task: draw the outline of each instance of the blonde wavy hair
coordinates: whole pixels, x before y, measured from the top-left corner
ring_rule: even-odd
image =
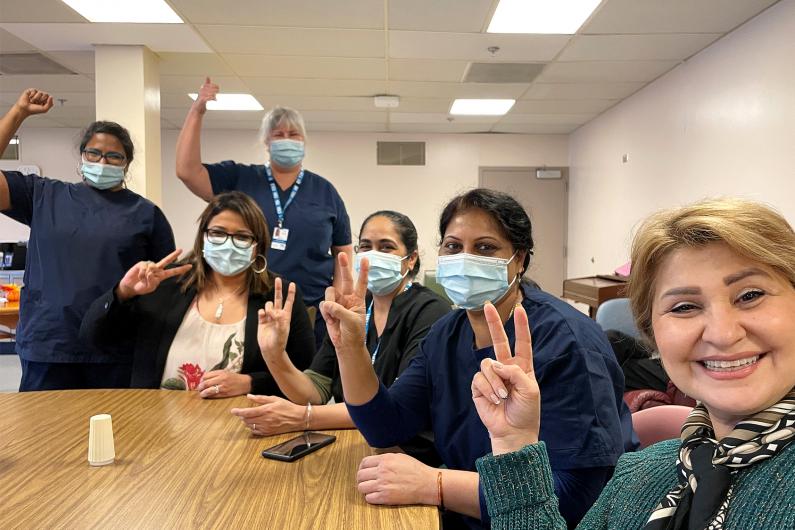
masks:
[[[687,206],[660,211],[652,215],[642,223],[633,240],[631,253],[632,269],[627,291],[636,325],[645,338],[652,346],[656,346],[652,328],[652,305],[655,293],[657,276],[662,263],[673,251],[683,248],[703,247],[711,243],[724,243],[739,255],[771,268],[782,275],[795,287],[795,232],[783,216],[767,205],[757,202],[735,198],[720,198],[700,201]]]

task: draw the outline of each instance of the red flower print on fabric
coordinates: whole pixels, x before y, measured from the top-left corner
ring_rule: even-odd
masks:
[[[199,384],[205,372],[198,364],[186,363],[178,367],[178,373],[185,382],[187,390],[195,390]]]

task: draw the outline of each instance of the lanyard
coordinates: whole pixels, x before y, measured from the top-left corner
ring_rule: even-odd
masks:
[[[365,330],[365,345],[366,345],[369,332],[369,327],[371,319],[373,308],[373,301],[371,300],[366,313]],[[380,336],[375,349],[371,355],[371,363],[374,365],[378,351],[380,347]],[[402,292],[406,291],[412,286],[412,282],[409,282],[405,287]]]
[[[299,189],[304,176],[304,168],[301,169],[295,182],[292,187],[291,192],[283,208],[281,202],[274,178],[273,178],[270,166],[266,164],[265,169],[272,193],[273,198],[277,215],[279,229],[283,227],[284,217],[285,212],[293,200]]]

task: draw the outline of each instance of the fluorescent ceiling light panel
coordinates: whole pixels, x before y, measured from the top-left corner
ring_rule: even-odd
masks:
[[[487,32],[492,33],[562,34],[575,34],[600,3],[600,0],[500,0],[488,28]]]
[[[164,0],[62,0],[69,6],[91,22],[140,23],[183,23],[183,21]]]
[[[215,101],[209,101],[207,104],[207,110],[225,110],[248,111],[260,111],[264,110],[262,106],[252,95],[248,94],[218,93]],[[191,93],[187,95],[193,100],[197,100],[198,93]]]
[[[450,114],[455,115],[490,116],[500,116],[505,114],[511,109],[515,102],[515,99],[456,99],[453,103],[450,110]]]

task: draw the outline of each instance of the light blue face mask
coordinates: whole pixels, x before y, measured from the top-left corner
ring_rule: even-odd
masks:
[[[288,139],[272,140],[270,146],[270,157],[272,162],[283,168],[291,168],[301,163],[305,153],[304,142]]]
[[[124,167],[106,164],[83,161],[80,170],[82,175],[88,184],[97,189],[104,190],[111,189],[119,185],[125,179]]]
[[[488,302],[496,303],[504,296],[519,276],[518,274],[509,284],[507,266],[515,257],[516,253],[509,259],[484,257],[463,253],[438,257],[436,276],[437,283],[441,284],[450,300],[458,307],[469,310],[480,309]]]
[[[253,245],[247,249],[242,249],[235,247],[230,236],[224,243],[218,244],[210,242],[205,234],[203,249],[203,257],[210,267],[216,272],[224,276],[233,276],[239,274],[250,266],[253,262],[254,249],[256,245]]]
[[[401,274],[401,267],[402,261],[408,258],[408,256],[402,258],[393,254],[376,251],[358,252],[355,257],[354,266],[357,274],[360,270],[361,259],[367,257],[369,262],[368,288],[374,295],[381,296],[389,293],[395,290],[408,273]]]

